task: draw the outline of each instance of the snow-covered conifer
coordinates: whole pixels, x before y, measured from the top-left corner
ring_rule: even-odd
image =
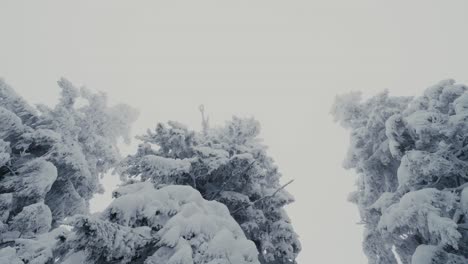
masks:
[[[114,192],[116,199],[99,215],[92,216],[76,215],[67,222],[75,227],[70,235],[64,247],[70,249],[57,259],[58,263],[117,263],[121,264],[134,263],[157,264],[161,263],[174,264],[200,264],[204,263],[219,264],[258,264],[258,253],[254,243],[246,238],[241,228],[229,213],[228,209],[223,204],[203,199],[200,193],[191,187],[172,185],[157,189],[149,182],[140,182],[123,186]]]
[[[99,185],[99,176],[115,165],[121,159],[116,145],[119,137],[128,140],[130,126],[136,117],[136,111],[125,105],[107,106],[105,94],[95,94],[83,88],[78,89],[65,79],[61,79],[58,83],[63,90],[58,104],[53,108],[42,106],[33,107],[18,95],[2,79],[0,82],[0,259],[5,258],[12,263],[19,262],[41,264],[52,263],[56,241],[61,242],[63,237],[59,239],[56,235],[62,229],[56,228],[65,217],[80,213],[88,213],[88,200],[103,188]],[[85,105],[76,105],[77,100],[82,100]]]
[[[295,259],[301,248],[298,238],[284,209],[285,205],[293,202],[293,197],[281,186],[280,181],[281,174],[258,137],[260,130],[259,122],[250,118],[245,119],[235,117],[223,127],[210,128],[205,120],[204,130],[200,132],[191,130],[179,123],[158,124],[154,131],[149,130],[147,134],[138,138],[143,141],[135,154],[127,157],[121,164],[119,171],[125,180],[137,177],[144,181],[151,181],[157,186],[176,184],[188,185],[198,190],[205,199],[218,201],[226,205],[232,215],[242,228],[247,238],[255,242],[260,253],[260,263],[295,263]]]
[[[397,258],[406,264],[441,263],[468,263],[468,220],[466,216],[468,200],[468,191],[464,191],[468,181],[468,110],[468,88],[451,80],[445,80],[427,89],[421,97],[392,97],[385,92],[363,102],[357,93],[337,97],[333,110],[336,120],[351,131],[349,152],[344,166],[358,173],[357,189],[350,197],[358,206],[365,229],[363,248],[371,264],[397,264]]]

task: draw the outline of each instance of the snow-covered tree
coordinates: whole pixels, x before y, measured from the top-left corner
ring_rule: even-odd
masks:
[[[17,248],[18,257],[11,257],[12,264],[18,259],[27,263],[50,263],[55,242],[63,230],[59,227],[50,232],[51,228],[57,227],[62,219],[77,213],[88,213],[88,200],[96,193],[102,191],[98,177],[115,165],[120,159],[117,144],[120,137],[128,141],[130,125],[136,118],[136,111],[125,105],[107,106],[105,94],[94,94],[84,88],[78,89],[65,79],[61,79],[58,83],[62,90],[59,102],[53,109],[43,106],[32,107],[12,90],[4,81],[0,79],[0,245],[1,251],[0,258],[10,258],[13,246]],[[51,242],[44,244],[45,240]]]
[[[200,264],[204,263],[215,264],[258,264],[258,253],[254,243],[246,238],[241,228],[231,216],[226,206],[218,202],[204,200],[198,191],[188,186],[180,186],[172,185],[157,189],[149,182],[139,182],[124,186],[114,191],[115,200],[100,215],[90,216],[78,215],[71,218],[68,223],[74,226],[74,230],[68,235],[67,241],[62,247],[66,249],[62,255],[56,258],[56,262],[69,264],[82,263],[117,263],[121,264],[130,263],[161,264]]]
[[[371,264],[397,264],[397,257],[405,264],[449,263],[454,264],[468,263],[468,86],[457,84],[452,80],[445,80],[427,89],[421,97],[390,97],[386,91],[363,102],[357,92],[337,97],[332,111],[337,121],[351,131],[350,144],[347,158],[344,163],[345,168],[353,169],[358,173],[357,190],[350,195],[350,200],[358,205],[365,231],[363,244],[364,250]]]
[[[158,124],[155,131],[148,131],[146,135],[138,137],[142,142],[139,147],[136,154],[129,156],[122,162],[118,171],[123,177],[124,181],[135,179],[143,181],[150,181],[157,186],[162,186],[175,184],[191,186],[199,191],[204,199],[217,201],[225,204],[234,218],[240,225],[248,239],[254,241],[260,253],[260,263],[294,263],[297,255],[301,248],[297,236],[283,207],[292,202],[294,198],[279,183],[281,175],[271,157],[267,155],[266,148],[259,139],[260,127],[258,122],[253,119],[243,119],[235,117],[224,126],[219,128],[209,128],[207,119],[203,118],[203,130],[199,132],[190,130],[183,125],[175,122],[169,122],[168,125]]]

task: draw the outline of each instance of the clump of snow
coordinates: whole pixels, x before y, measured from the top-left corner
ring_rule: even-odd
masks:
[[[10,151],[11,153],[10,145],[9,143],[4,141],[1,138],[0,141],[0,167],[2,167],[8,163],[10,159]]]
[[[397,201],[397,197],[395,197],[395,194],[390,192],[386,192],[382,194],[377,201],[370,206],[369,209],[375,209],[381,211],[381,212],[388,208],[389,206],[393,204]]]
[[[198,190],[204,198],[221,202],[227,206],[237,222],[242,228],[248,239],[254,241],[263,258],[268,262],[293,262],[301,249],[299,240],[283,207],[295,200],[284,188],[279,190],[281,174],[273,160],[267,153],[267,147],[261,143],[259,122],[252,118],[243,118],[233,117],[224,127],[210,128],[206,125],[201,132],[189,130],[185,126],[172,122],[167,125],[159,123],[154,131],[148,131],[146,135],[137,137],[143,141],[136,153],[125,158],[118,170],[122,173],[123,179],[138,178],[144,181],[150,181],[157,187],[174,184],[191,186]],[[117,220],[119,214],[127,215],[121,219],[137,225],[148,222],[157,230],[169,217],[159,211],[158,217],[139,214],[143,210],[139,204],[127,214],[115,209],[114,215]],[[278,230],[274,229],[280,221],[285,228]],[[140,195],[136,200],[140,201],[147,199]],[[171,231],[178,234],[184,231],[175,229]],[[176,236],[170,243],[177,243]],[[179,167],[173,169],[172,164]],[[154,209],[160,205],[153,205]],[[167,206],[171,209],[176,207]]]
[[[468,259],[458,255],[448,253],[438,246],[430,245],[419,245],[416,249],[411,259],[411,264],[440,264],[444,263],[449,264],[466,264],[468,261]]]
[[[441,245],[449,245],[458,249],[458,242],[462,235],[457,231],[458,225],[449,217],[448,212],[453,209],[456,203],[456,195],[450,192],[445,192],[430,188],[421,190],[407,193],[402,197],[398,203],[392,205],[387,209],[383,213],[378,224],[379,229],[391,233],[401,227],[405,227],[410,231],[418,233],[425,238]]]
[[[255,259],[251,257],[256,255],[256,250],[254,246],[252,241],[246,240],[239,240],[234,237],[231,231],[224,228],[215,235],[208,245],[208,251],[211,256],[216,259],[217,258],[222,259],[228,256],[229,260],[233,263],[254,263]],[[242,249],[247,249],[244,253]]]
[[[468,219],[468,187],[465,187],[462,191],[460,197],[460,206],[462,211],[467,219]]]
[[[18,204],[17,206],[22,206],[43,201],[47,193],[50,189],[57,177],[57,169],[53,164],[43,159],[38,158],[30,161],[24,165],[14,174],[7,175],[0,183],[0,191],[7,192],[14,192],[14,197]],[[17,177],[16,175],[20,175],[22,177]]]
[[[52,216],[51,212],[48,206],[41,202],[23,207],[22,211],[12,218],[10,226],[10,230],[20,232],[22,238],[31,238],[36,236],[36,235],[48,232],[51,228]]]
[[[385,133],[389,140],[388,143],[391,154],[395,157],[401,157],[403,151],[400,149],[401,145],[405,143],[405,133],[407,130],[405,125],[404,120],[401,114],[395,114],[388,119],[385,123]]]
[[[0,138],[5,139],[12,135],[22,132],[24,130],[24,126],[21,119],[16,115],[12,112],[2,107],[0,107]]]
[[[53,253],[67,236],[69,232],[66,228],[60,227],[46,233],[42,234],[35,237],[31,239],[16,239],[15,242],[18,249],[17,254],[25,263],[32,264],[46,264],[51,263],[54,257]]]
[[[88,257],[85,251],[76,251],[78,252],[73,252],[66,256],[64,258],[60,263],[63,264],[77,264],[79,263],[83,264],[87,263],[87,259]]]
[[[0,248],[0,263],[11,264],[24,264],[24,262],[16,255],[16,251],[14,248],[10,247]]]
[[[13,193],[2,193],[4,194],[0,194],[0,221],[2,222],[6,222],[8,219],[10,215],[10,211],[12,210],[13,198]]]
[[[408,152],[401,158],[401,163],[397,171],[398,182],[401,187],[406,186],[410,187],[411,186],[426,185],[426,184],[438,181],[438,178],[450,176],[454,169],[454,165],[451,161],[436,153],[430,153],[423,151],[413,150]]]
[[[97,259],[102,256],[108,261],[119,259],[123,263],[128,263],[137,258],[146,259],[146,263],[177,263],[181,264],[224,263],[228,260],[237,264],[258,264],[258,252],[254,243],[246,238],[241,228],[231,216],[226,206],[214,201],[206,201],[199,192],[188,186],[169,185],[157,190],[151,182],[140,182],[121,187],[114,192],[117,197],[98,218],[80,216],[72,219],[70,223],[75,226],[76,237],[69,242],[75,248],[86,248],[85,252],[89,257]]]
[[[120,263],[129,263],[137,255],[137,251],[148,244],[153,240],[150,227],[142,227],[132,228],[120,225],[104,220],[92,216],[76,215],[67,220],[67,224],[74,226],[74,232],[70,239],[67,243],[69,248],[73,250],[78,249],[85,249],[88,258],[97,260],[104,259],[110,262],[118,259]]]
[[[229,158],[229,153],[226,151],[222,149],[218,149],[210,147],[202,146],[197,146],[199,147],[195,147],[195,151],[202,157],[202,162],[206,165],[208,169],[207,174],[211,173],[222,166],[228,162]]]
[[[187,173],[190,171],[191,164],[189,160],[183,159],[174,159],[166,158],[154,155],[148,155],[141,159],[141,166],[145,168],[145,174],[142,175],[142,179],[144,180],[151,177],[158,179],[169,179],[170,177]]]
[[[456,99],[453,103],[456,115],[457,114],[468,113],[468,92],[464,92],[461,96]]]

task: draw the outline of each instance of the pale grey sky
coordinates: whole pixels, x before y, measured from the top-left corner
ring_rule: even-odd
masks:
[[[444,78],[452,78],[468,84],[467,49],[468,2],[463,0],[356,1],[275,1],[109,1],[36,1],[0,0],[0,75],[21,94],[32,102],[54,104],[59,91],[55,82],[62,75],[76,84],[107,92],[111,101],[128,103],[142,111],[134,129],[136,135],[162,121],[177,120],[197,129],[201,126],[198,105],[204,103],[213,124],[220,124],[232,115],[255,116],[263,125],[262,135],[284,176],[283,180],[296,179],[287,189],[295,195],[297,202],[287,208],[303,245],[299,263],[366,263],[361,248],[362,229],[358,224],[357,208],[346,202],[347,194],[353,189],[354,175],[340,168],[347,146],[347,134],[333,123],[328,113],[335,94],[361,89],[369,96],[387,87],[393,95],[418,94],[426,87]],[[94,209],[102,208],[110,199],[110,194],[98,197],[93,205]],[[105,178],[105,184],[111,190],[116,178]],[[123,148],[125,153],[135,151],[133,146]]]

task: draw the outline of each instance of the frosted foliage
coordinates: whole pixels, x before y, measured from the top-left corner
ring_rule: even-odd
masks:
[[[465,216],[466,217],[468,218],[468,187],[464,187],[466,188],[463,188],[462,192],[461,192],[460,205],[462,212]]]
[[[31,106],[17,94],[4,81],[0,79],[0,251],[0,263],[13,263],[46,264],[53,263],[55,256],[60,256],[61,246],[66,239],[66,234],[58,227],[63,219],[77,213],[88,213],[88,200],[96,193],[102,191],[98,177],[114,166],[121,159],[117,146],[120,137],[128,142],[131,123],[136,119],[136,111],[125,105],[108,106],[106,96],[101,93],[93,93],[84,88],[78,89],[65,79],[61,79],[58,83],[62,91],[58,104],[51,108],[43,105]]]
[[[49,232],[39,235],[32,239],[18,239],[15,241],[17,250],[17,254],[25,263],[32,264],[47,264],[52,263],[56,258],[57,252],[60,247],[65,239],[69,232],[64,228],[60,227],[55,229]]]
[[[74,249],[63,258],[64,263],[68,263],[67,259],[77,257],[75,252],[80,251],[85,254],[88,263],[99,263],[102,259],[112,263],[157,263],[191,264],[202,263],[259,263],[257,257],[258,253],[253,242],[247,240],[241,228],[230,215],[228,209],[223,205],[217,202],[204,200],[199,192],[188,186],[171,185],[156,190],[151,182],[140,182],[121,187],[113,193],[117,197],[106,210],[97,217],[76,216],[68,222],[75,227],[73,237],[67,242],[70,248]]]
[[[14,174],[6,175],[0,182],[0,191],[13,193],[13,197],[16,204],[15,208],[33,203],[44,201],[45,196],[50,189],[57,176],[57,170],[53,164],[41,158],[37,158],[26,163]]]
[[[11,150],[8,143],[0,139],[0,166],[2,167],[8,164],[9,159],[10,161],[10,156]]]
[[[0,249],[0,263],[17,264],[24,264],[24,262],[16,255],[16,251],[14,248],[10,247],[7,247]]]
[[[21,119],[23,123],[29,124],[31,122],[35,121],[36,110],[31,106],[26,103],[25,100],[15,93],[13,89],[2,79],[0,77],[0,104],[3,108],[7,109],[12,112],[13,112]]]
[[[360,126],[359,122],[361,122],[364,120],[360,120],[361,111],[360,106],[357,102],[361,101],[361,92],[353,92],[348,94],[343,95],[335,97],[335,103],[332,108],[332,111],[335,117],[335,121],[337,121],[344,126],[347,127]]]
[[[455,248],[458,248],[458,241],[462,235],[457,230],[457,224],[445,216],[450,216],[449,212],[453,210],[456,203],[456,196],[450,192],[442,192],[435,189],[428,188],[421,190],[407,193],[401,198],[399,202],[392,205],[383,212],[379,222],[379,228],[386,232],[392,233],[399,229],[404,229],[405,232],[419,233],[427,240],[437,244],[446,245],[450,245]]]
[[[148,178],[153,177],[156,179],[160,179],[163,181],[169,182],[172,177],[185,174],[190,171],[190,161],[186,160],[187,159],[182,160],[176,159],[166,158],[154,155],[148,155],[141,159],[141,163],[139,164],[144,172],[143,171],[142,178],[144,181]]]
[[[79,252],[74,252],[70,254],[62,261],[60,262],[63,264],[75,264],[79,263],[84,264],[90,263],[87,260],[87,256],[85,252],[83,251],[77,251]]]
[[[117,146],[119,136],[127,141],[131,124],[136,118],[137,114],[135,110],[123,105],[119,105],[111,107],[107,105],[107,96],[101,93],[95,94],[84,88],[78,89],[65,79],[61,79],[58,83],[63,92],[59,104],[52,109],[43,106],[40,108],[43,120],[38,127],[55,131],[61,136],[61,140],[52,146],[49,156],[58,166],[59,173],[58,180],[53,191],[53,199],[47,199],[47,203],[52,203],[61,197],[65,199],[69,195],[65,192],[61,192],[63,183],[67,185],[67,189],[73,188],[76,193],[84,200],[89,200],[94,193],[102,191],[102,187],[99,185],[98,176],[110,169],[120,158]],[[53,211],[54,217],[61,218],[72,213],[84,213],[80,211],[74,212]],[[77,99],[84,100],[85,104],[76,106]],[[66,183],[68,180],[71,184]]]
[[[33,238],[18,238],[12,241],[7,242],[7,244],[14,243],[14,248],[10,247],[7,247],[0,249],[0,263],[8,263],[48,264],[53,263],[55,256],[63,241],[67,235],[68,231],[63,228],[57,228],[49,232],[38,235]],[[2,262],[3,258],[9,261]]]
[[[0,194],[0,221],[5,222],[7,222],[13,205],[13,193],[2,193],[4,194]]]
[[[10,225],[10,230],[15,230],[20,232],[20,237],[25,238],[30,238],[43,233],[48,232],[51,227],[52,217],[49,207],[42,203],[37,203],[23,207],[22,211],[13,218]]]
[[[65,79],[61,79],[58,83],[62,91],[58,104],[52,108],[42,105],[35,107],[31,106],[19,96],[4,81],[0,82],[0,194],[13,193],[13,199],[10,209],[14,212],[7,217],[13,217],[24,206],[43,201],[51,208],[54,223],[67,216],[87,212],[87,202],[94,193],[102,191],[99,181],[99,176],[117,163],[120,157],[117,147],[118,139],[123,138],[128,141],[129,137],[130,126],[136,117],[136,111],[125,105],[108,106],[106,95],[99,93],[93,93],[84,88],[78,89]],[[84,105],[77,105],[78,100],[84,101]]]
[[[411,264],[464,264],[468,262],[466,258],[445,252],[441,247],[430,245],[419,245],[412,257]]]
[[[95,264],[102,260],[109,261],[121,261],[117,263],[129,263],[135,256],[138,249],[143,247],[151,241],[150,228],[144,227],[132,228],[115,224],[111,222],[91,217],[80,215],[76,215],[66,222],[75,227],[75,234],[69,239],[68,243],[70,248],[80,250],[84,250],[88,259],[93,259]],[[63,257],[66,260],[68,256]]]
[[[11,137],[16,136],[24,131],[25,129],[24,125],[23,125],[21,120],[17,115],[1,106],[0,107],[0,135],[2,139],[7,139]]]
[[[398,182],[400,187],[408,186],[410,188],[417,188],[421,185],[424,186],[431,182],[437,181],[443,177],[450,177],[450,176],[456,168],[452,162],[443,156],[436,153],[431,153],[423,151],[418,151],[409,151],[402,157],[400,166],[397,171]]]
[[[338,97],[332,111],[338,121],[351,132],[350,140],[351,144],[344,164],[346,168],[355,169],[358,175],[357,189],[351,196],[351,200],[357,204],[366,232],[363,247],[370,263],[389,264],[397,264],[396,259],[391,252],[392,246],[404,264],[439,263],[465,263],[468,256],[468,219],[467,215],[468,193],[465,188],[468,184],[468,100],[467,87],[452,80],[444,80],[429,88],[420,97],[391,97],[386,91],[363,102],[356,93],[350,95]]]
[[[280,189],[280,174],[271,157],[267,156],[266,147],[259,138],[260,128],[259,122],[251,118],[245,119],[235,117],[223,126],[211,128],[205,125],[202,132],[193,131],[179,123],[157,124],[155,131],[149,131],[146,135],[138,137],[142,141],[136,153],[125,158],[117,170],[125,181],[133,182],[135,178],[151,182],[156,186],[164,186],[169,184],[188,185],[198,190],[204,199],[217,201],[224,204],[242,229],[248,239],[254,241],[260,254],[260,263],[295,263],[295,259],[301,248],[299,240],[283,207],[293,201],[293,197],[284,189]],[[142,220],[137,217],[143,209],[136,205],[137,211],[131,210],[116,211],[113,213],[125,215],[122,219],[132,224]],[[140,195],[134,200],[143,201],[148,199]],[[152,217],[144,220],[154,225]]]

